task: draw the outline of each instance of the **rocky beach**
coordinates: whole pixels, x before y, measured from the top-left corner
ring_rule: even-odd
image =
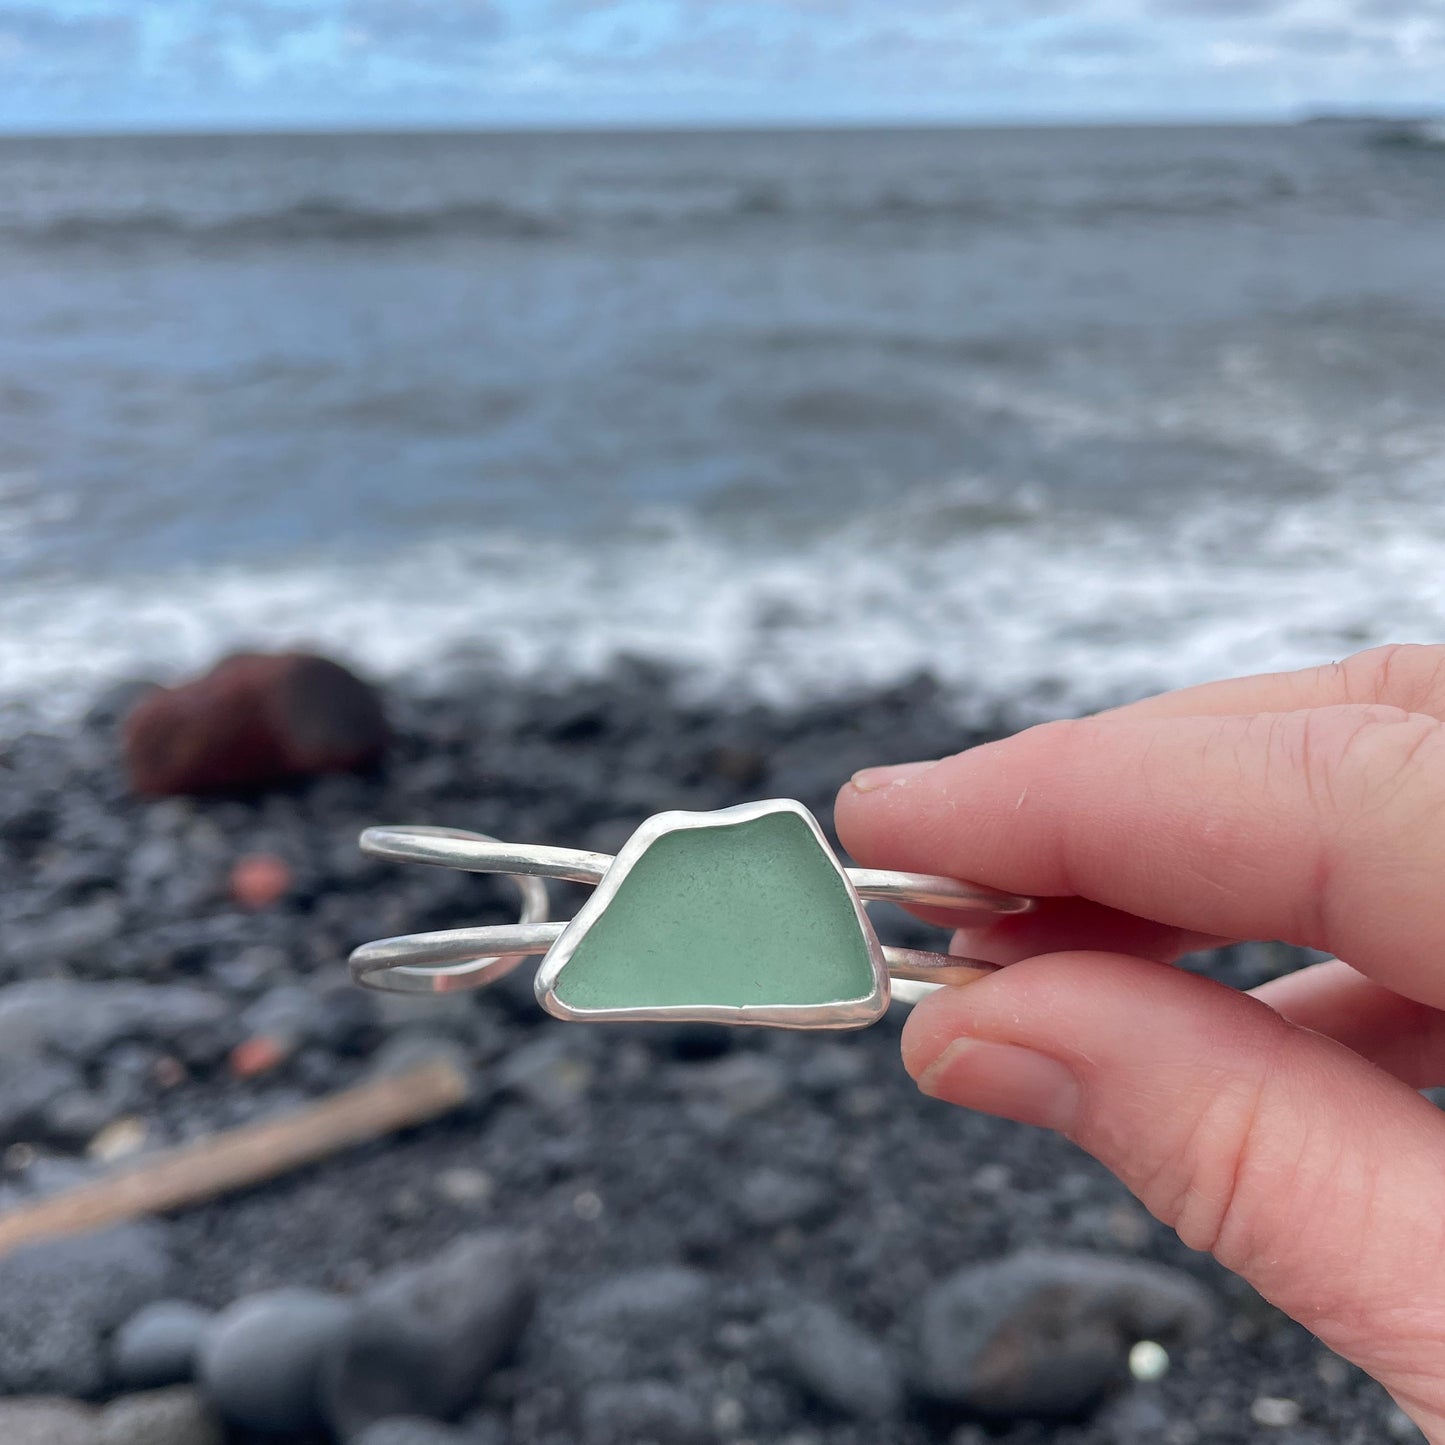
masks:
[[[834,789],[857,766],[956,750],[1000,731],[926,679],[791,708],[689,702],[666,668],[622,661],[601,677],[544,688],[480,671],[439,689],[391,688],[389,752],[364,770],[209,798],[137,798],[122,763],[121,729],[141,690],[113,687],[71,728],[9,735],[0,753],[0,1208],[9,1212],[177,1145],[288,1112],[429,1060],[443,1060],[468,1082],[460,1109],[258,1185],[94,1235],[29,1244],[0,1256],[0,1440],[6,1445],[189,1445],[277,1440],[297,1445],[1056,1445],[1358,1445],[1419,1437],[1379,1389],[1149,1217],[1104,1170],[1057,1138],[920,1097],[897,1061],[898,1012],[859,1034],[560,1024],[535,1007],[527,970],[480,993],[416,1000],[364,993],[346,979],[347,951],[372,937],[507,918],[506,892],[486,878],[364,859],[355,838],[369,822],[426,822],[613,852],[649,813],[788,795],[828,818]],[[1197,966],[1241,988],[1299,964],[1298,953],[1252,943],[1204,957]],[[886,940],[938,946],[938,933],[886,908],[877,917]],[[553,887],[557,917],[576,907],[581,890]]]

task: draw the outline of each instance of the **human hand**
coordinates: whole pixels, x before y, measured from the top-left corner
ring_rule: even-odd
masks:
[[[1100,1160],[1191,1247],[1208,1250],[1328,1345],[1379,1379],[1435,1445],[1445,1445],[1445,1116],[1416,1091],[1445,1081],[1445,647],[1380,648],[1318,670],[1241,679],[1168,694],[1088,719],[1048,724],[938,762],[862,772],[838,796],[839,836],[860,865],[942,873],[1044,898],[1037,911],[959,933],[958,951],[1011,966],[965,987],[942,989],[917,1005],[902,1035],[905,1065],[929,1095],[1062,1132]],[[1195,948],[1272,937],[1339,956],[1245,994],[1162,965]]]

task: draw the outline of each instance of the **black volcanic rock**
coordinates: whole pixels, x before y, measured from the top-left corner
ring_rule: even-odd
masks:
[[[491,1231],[464,1238],[424,1264],[399,1268],[378,1281],[358,1301],[349,1324],[328,1354],[323,1370],[324,1411],[334,1430],[344,1438],[373,1422],[395,1417],[455,1418],[476,1401],[489,1371],[515,1350],[535,1297],[532,1267],[523,1239],[508,1231]]]
[[[107,1379],[104,1338],[136,1310],[164,1294],[175,1278],[165,1230],[155,1224],[134,1224],[99,1233],[26,1246],[0,1259],[0,1392],[87,1397],[99,1391]]]
[[[1078,1417],[1127,1380],[1129,1349],[1141,1339],[1172,1345],[1200,1338],[1215,1320],[1215,1301],[1195,1279],[1181,1272],[1128,1259],[1079,1253],[1037,1250],[956,1272],[935,1285],[921,1302],[916,1324],[915,1379],[926,1396],[993,1417]]]
[[[211,1325],[200,1351],[198,1377],[206,1398],[229,1424],[270,1434],[303,1433],[320,1424],[319,1378],[322,1361],[346,1329],[352,1313],[350,1302],[318,1291],[293,1287],[278,1289],[243,1298],[221,1313]]]

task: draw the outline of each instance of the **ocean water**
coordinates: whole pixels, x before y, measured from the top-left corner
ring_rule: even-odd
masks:
[[[934,671],[968,708],[1043,716],[1222,673],[1325,659],[1380,640],[1445,636],[1445,148],[1386,146],[1348,125],[1286,128],[0,140],[0,701],[61,719],[115,676],[173,676],[235,645],[315,644],[382,674],[438,675],[460,662],[566,677],[629,652],[676,662],[699,693],[783,700]]]

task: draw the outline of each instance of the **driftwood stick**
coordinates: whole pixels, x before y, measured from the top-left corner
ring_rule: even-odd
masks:
[[[0,1213],[0,1255],[38,1240],[84,1233],[141,1216],[174,1210],[274,1178],[344,1149],[438,1117],[459,1106],[468,1096],[468,1081],[457,1066],[439,1059],[399,1074],[356,1085],[289,1114],[207,1136],[140,1159],[103,1176]]]

